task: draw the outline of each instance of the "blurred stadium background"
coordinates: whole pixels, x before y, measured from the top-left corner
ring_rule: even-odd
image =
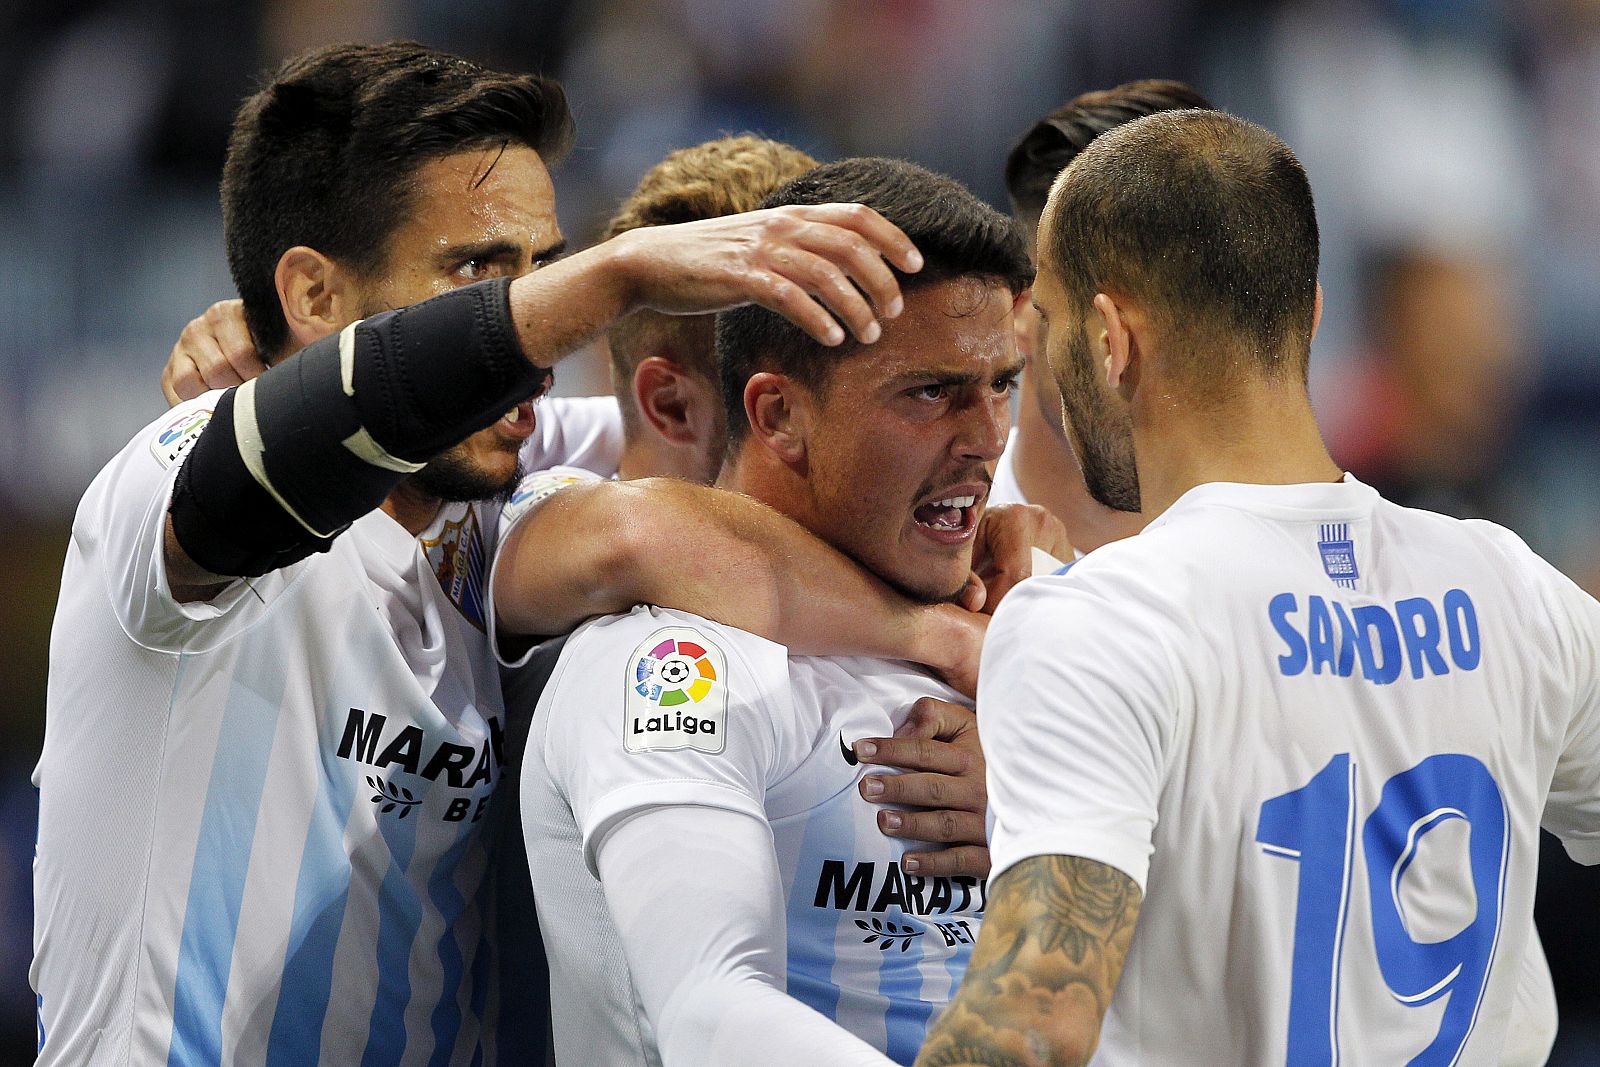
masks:
[[[579,121],[579,146],[556,176],[564,229],[581,243],[665,151],[725,132],[759,131],[828,158],[859,153],[905,156],[957,176],[1002,208],[1001,162],[1010,143],[1037,117],[1075,93],[1152,75],[1188,80],[1225,108],[1275,128],[1306,162],[1319,203],[1327,310],[1314,353],[1314,394],[1338,457],[1361,477],[1405,502],[1502,521],[1594,592],[1600,582],[1600,0],[604,0],[17,0],[0,6],[0,502],[6,540],[0,664],[0,1064],[29,1062],[32,1044],[30,872],[35,796],[27,779],[42,736],[47,639],[73,507],[90,477],[135,429],[163,410],[156,376],[181,326],[214,300],[230,296],[215,188],[231,112],[259,71],[306,47],[339,40],[410,36],[494,66],[545,71],[565,81]],[[1600,1063],[1600,936],[1594,906],[1600,881],[1546,847],[1539,915],[1559,989],[1564,1025],[1553,1064]],[[594,360],[562,367],[561,392],[605,392],[603,368]]]

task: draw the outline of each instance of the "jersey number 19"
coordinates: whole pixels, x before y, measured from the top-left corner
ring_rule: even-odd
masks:
[[[1410,1063],[1411,1067],[1445,1067],[1455,1062],[1474,1025],[1496,947],[1500,923],[1508,838],[1505,805],[1497,783],[1481,760],[1462,754],[1438,754],[1388,779],[1360,834],[1371,905],[1373,939],[1381,972],[1392,995],[1403,1004],[1420,1007],[1450,993],[1437,1035]],[[1268,800],[1261,808],[1256,839],[1268,853],[1299,862],[1286,1063],[1292,1067],[1337,1064],[1340,960],[1355,860],[1357,814],[1353,798],[1356,768],[1348,753],[1340,753],[1302,788]],[[1424,835],[1454,818],[1470,826],[1469,862],[1477,909],[1471,922],[1453,936],[1438,942],[1419,941],[1407,930],[1400,885]]]

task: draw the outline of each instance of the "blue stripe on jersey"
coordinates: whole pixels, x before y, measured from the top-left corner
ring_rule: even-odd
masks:
[[[444,924],[438,950],[442,975],[440,998],[431,1019],[435,1044],[429,1067],[448,1067],[462,1023],[460,1003],[460,987],[463,975],[464,955],[456,930],[457,924],[466,907],[467,899],[455,882],[460,863],[475,839],[475,835],[464,833],[439,861],[429,881],[429,895]]]
[[[471,967],[472,992],[469,1007],[475,1019],[482,1021],[485,1017],[494,955],[489,945],[487,934],[480,934]],[[478,1043],[472,1061],[473,1067],[479,1067],[484,1058],[483,1036],[485,1028],[480,1026]],[[496,1043],[495,1052],[498,1061],[498,1047]]]
[[[814,906],[816,884],[811,881],[827,859],[846,860],[855,854],[855,823],[849,803],[835,801],[797,817],[806,819],[794,871],[798,883],[788,887],[788,945],[787,992],[831,1020],[836,1021],[841,989],[833,975],[837,959],[840,914],[832,909]]]
[[[378,895],[379,927],[377,949],[378,990],[370,1018],[368,1041],[362,1061],[363,1067],[383,1067],[399,1063],[406,1048],[405,1012],[411,998],[410,957],[422,920],[422,900],[406,878],[415,850],[416,835],[423,813],[419,810],[416,818],[401,819],[392,812],[378,815],[378,826],[392,858]]]
[[[239,913],[253,847],[255,829],[285,683],[280,664],[271,657],[261,656],[247,663],[243,657],[230,689],[217,741],[197,842],[179,950],[168,1064],[215,1064],[222,1061],[221,1021],[238,929]]]
[[[939,934],[933,924],[896,912],[892,921],[922,929],[923,936],[911,940],[906,951],[895,947],[882,951],[879,974],[879,994],[888,999],[885,1022],[886,1034],[886,1055],[900,1064],[911,1065],[926,1037],[933,1007],[924,997],[924,977],[921,964],[926,954],[926,940]]]
[[[945,958],[944,967],[950,979],[950,985],[944,1002],[945,1006],[953,996],[966,972],[970,959],[973,947],[969,945],[958,946],[956,951]],[[930,1027],[934,1017],[930,1017],[929,1023]]]
[[[332,989],[334,957],[341,932],[350,885],[351,863],[343,840],[353,800],[353,786],[348,775],[324,774],[318,797],[310,819],[296,889],[284,970],[268,1044],[267,1067],[299,1067],[320,1061],[323,1026]]]
[[[42,995],[36,993],[36,1014],[37,1044],[36,1053],[42,1053],[45,1043],[46,1033],[42,1015]]]

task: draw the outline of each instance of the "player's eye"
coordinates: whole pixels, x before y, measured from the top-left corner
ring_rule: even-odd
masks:
[[[491,277],[495,262],[490,257],[474,257],[464,261],[456,267],[453,273],[456,277],[466,281],[479,281]]]
[[[1019,386],[1019,372],[1009,372],[996,378],[991,384],[993,391],[998,394],[1014,392]]]
[[[949,391],[948,386],[943,383],[931,383],[908,389],[907,395],[914,399],[935,402],[945,399]]]

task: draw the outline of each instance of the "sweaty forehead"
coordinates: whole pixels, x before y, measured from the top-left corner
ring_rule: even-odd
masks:
[[[538,154],[526,146],[497,144],[470,149],[427,161],[418,168],[415,184],[416,194],[409,225],[441,237],[446,229],[459,234],[474,230],[503,240],[545,242],[557,232],[555,192],[547,169]]]

